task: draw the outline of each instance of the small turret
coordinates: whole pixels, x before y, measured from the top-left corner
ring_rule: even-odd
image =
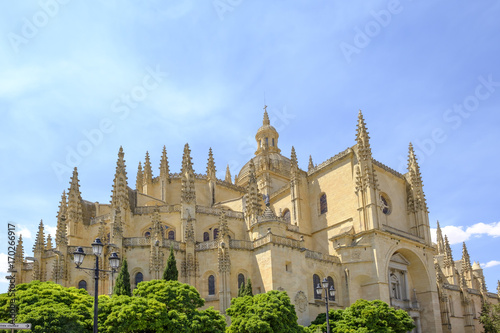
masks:
[[[248,218],[252,219],[256,219],[257,216],[261,215],[262,209],[261,201],[262,201],[258,188],[257,181],[255,174],[255,166],[252,159],[250,160],[249,169],[249,182],[247,186],[246,201],[246,213]]]
[[[308,168],[308,172],[309,172],[313,171],[311,170],[314,169],[314,165],[313,160],[311,155],[310,154]]]
[[[163,147],[162,156],[160,164],[160,176],[161,178],[169,181],[170,183],[169,165],[167,155],[166,147],[164,145]]]
[[[70,184],[68,195],[68,210],[67,208],[68,216],[68,222],[74,226],[83,223],[83,216],[82,199],[81,195],[77,169],[75,166],[73,173]]]
[[[114,182],[113,180],[113,187],[111,199],[111,208],[119,208],[123,211],[130,210],[129,200],[127,179],[126,166],[125,164],[123,148],[121,146],[119,150]]]
[[[42,253],[46,246],[45,243],[44,228],[42,219],[39,224],[38,230],[36,236],[35,242],[33,246],[33,251],[35,255],[40,254]]]
[[[230,183],[232,183],[232,181],[229,165],[228,163],[226,170],[225,178],[225,182]]]
[[[437,221],[437,228],[436,232],[437,238],[437,248],[438,254],[444,254],[445,250],[445,247],[443,238],[442,231],[440,227],[439,221]]]
[[[144,180],[143,175],[143,170],[141,162],[139,162],[138,167],[138,169],[136,179],[136,188],[139,193],[142,193],[143,191],[143,184]]]
[[[216,169],[214,160],[213,155],[212,148],[210,148],[209,151],[209,155],[207,165],[207,179],[213,181],[217,180],[216,179]]]
[[[57,226],[55,238],[56,244],[59,247],[68,245],[67,232],[67,223],[66,219],[67,213],[67,202],[66,195],[65,191],[63,191],[59,207],[59,211],[57,217]]]
[[[267,111],[267,106],[264,107],[263,125],[259,129],[256,134],[255,138],[257,142],[257,149],[254,155],[258,155],[262,153],[280,153],[280,149],[278,147],[278,141],[279,135],[275,128],[270,125],[269,117]]]
[[[194,181],[194,175],[193,164],[191,160],[190,151],[189,145],[186,142],[184,149],[182,161],[181,177],[182,181],[182,186],[181,203],[191,203],[195,201],[196,197]]]
[[[17,247],[16,245],[15,257],[14,259],[16,264],[20,264],[23,263],[24,259],[24,251],[22,235],[19,236]]]
[[[144,169],[143,180],[145,185],[151,184],[152,182],[153,175],[152,174],[152,169],[151,165],[150,158],[148,151],[147,150],[145,158]]]

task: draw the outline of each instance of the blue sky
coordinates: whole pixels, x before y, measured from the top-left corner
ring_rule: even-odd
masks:
[[[374,158],[395,169],[405,173],[408,143],[413,141],[419,158],[433,229],[438,219],[451,240],[456,261],[461,257],[461,242],[466,240],[471,258],[483,265],[488,289],[494,293],[500,273],[500,220],[498,210],[500,119],[500,44],[498,40],[500,3],[496,1],[372,1],[368,2],[224,0],[120,1],[29,0],[4,4],[0,16],[0,151],[2,158],[0,177],[0,218],[6,230],[0,233],[0,243],[5,244],[7,223],[15,223],[25,239],[25,250],[29,255],[40,218],[53,231],[61,192],[69,187],[70,170],[78,165],[82,195],[88,201],[109,202],[118,149],[124,147],[130,186],[134,186],[138,161],[143,161],[146,150],[150,153],[156,176],[163,144],[167,149],[171,173],[180,171],[183,144],[190,143],[196,173],[205,173],[208,150],[212,146],[219,177],[223,179],[227,163],[234,175],[253,154],[255,132],[261,124],[264,103],[268,105],[271,121],[280,133],[280,148],[286,157],[294,144],[301,168],[306,169],[310,153],[317,164],[354,144],[357,110],[363,111],[371,137]],[[0,275],[6,271],[6,247],[0,250]],[[0,279],[0,293],[7,288],[6,280]]]

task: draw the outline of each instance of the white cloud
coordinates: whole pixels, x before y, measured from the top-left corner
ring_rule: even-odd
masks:
[[[54,227],[47,225],[45,225],[44,228],[45,235],[46,237],[49,233],[51,235],[53,242],[55,237],[57,227],[54,226]]]
[[[487,263],[481,264],[480,263],[481,268],[487,268],[496,266],[500,265],[500,261],[494,260],[488,262]]]
[[[17,236],[22,235],[23,237],[23,239],[31,239],[32,237],[31,231],[25,226],[21,225],[17,225],[16,228],[16,234]]]
[[[455,244],[467,241],[472,237],[480,237],[484,235],[496,238],[496,237],[500,237],[500,222],[496,222],[488,224],[482,223],[477,223],[473,225],[468,227],[460,226],[448,226],[442,227],[442,233],[448,237],[450,244]],[[431,233],[433,241],[435,241],[435,235],[436,229],[431,229]]]

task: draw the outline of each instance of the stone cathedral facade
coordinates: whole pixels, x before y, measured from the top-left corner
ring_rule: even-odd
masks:
[[[25,257],[20,236],[16,255],[17,283],[48,279],[65,286],[84,288],[93,293],[93,277],[75,268],[72,255],[78,245],[90,254],[90,245],[97,236],[105,243],[104,258],[114,251],[122,258],[127,258],[133,287],[142,281],[161,278],[170,249],[174,249],[181,281],[197,287],[207,306],[213,306],[223,312],[229,307],[231,298],[236,297],[239,285],[251,278],[254,293],[285,289],[295,305],[300,324],[306,325],[325,310],[324,299],[315,293],[315,286],[325,277],[336,290],[336,295],[329,300],[331,308],[344,308],[359,299],[380,299],[408,312],[418,325],[414,332],[482,332],[478,319],[482,301],[498,303],[498,295],[487,292],[480,265],[471,263],[465,244],[461,261],[454,261],[449,244],[438,225],[437,245],[431,242],[428,212],[420,170],[410,143],[407,173],[401,174],[372,158],[367,127],[360,111],[358,118],[355,145],[316,166],[310,158],[308,170],[299,169],[294,147],[288,157],[282,154],[278,144],[279,137],[265,110],[262,127],[257,130],[255,155],[232,180],[228,167],[224,181],[216,178],[216,166],[210,149],[205,174],[194,173],[189,146],[185,144],[180,174],[171,172],[164,147],[158,175],[154,175],[148,152],[143,165],[139,163],[134,190],[127,176],[123,148],[119,150],[110,203],[103,204],[82,199],[76,167],[67,193],[63,192],[57,216],[57,232],[54,239],[44,236],[43,222],[39,226],[32,257]],[[110,294],[116,275],[102,273],[99,294]],[[109,269],[107,260],[101,260],[102,268]]]

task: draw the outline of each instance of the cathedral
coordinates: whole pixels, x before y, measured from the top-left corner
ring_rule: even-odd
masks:
[[[415,332],[482,332],[478,317],[483,302],[499,303],[499,295],[487,291],[483,274],[478,263],[472,263],[464,243],[461,260],[454,261],[448,240],[443,236],[438,224],[436,245],[431,240],[428,212],[421,174],[413,148],[410,143],[407,172],[402,174],[377,161],[372,155],[367,127],[361,111],[358,115],[355,144],[316,166],[310,158],[307,171],[299,168],[294,147],[285,157],[279,147],[279,136],[265,109],[262,126],[257,130],[255,156],[247,162],[233,179],[228,168],[224,179],[217,179],[213,153],[209,151],[205,174],[195,173],[188,143],[184,148],[180,173],[171,172],[165,146],[162,153],[158,174],[154,175],[148,152],[143,165],[139,162],[134,190],[128,180],[123,149],[119,149],[110,203],[99,203],[81,199],[77,168],[73,171],[68,192],[63,192],[57,216],[57,231],[53,238],[45,237],[43,223],[39,225],[32,257],[24,257],[23,242],[20,236],[15,258],[18,284],[34,280],[53,281],[67,287],[83,288],[93,293],[93,277],[74,266],[73,254],[78,246],[91,255],[91,244],[98,236],[104,244],[101,268],[110,270],[107,258],[113,252],[127,259],[133,288],[142,281],[161,278],[170,249],[174,251],[181,281],[197,288],[207,304],[224,313],[241,284],[251,280],[254,294],[275,290],[287,291],[302,325],[307,325],[325,310],[325,299],[314,290],[325,278],[336,293],[328,299],[330,308],[344,308],[361,298],[370,300],[379,299],[408,312],[416,324]],[[117,274],[101,273],[99,294],[110,294]]]

